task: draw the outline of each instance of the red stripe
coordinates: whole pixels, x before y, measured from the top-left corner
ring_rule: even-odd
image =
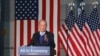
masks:
[[[81,36],[79,32],[78,31],[79,29],[80,31],[79,27],[77,31],[77,28],[76,27],[78,26],[75,26],[75,30],[76,30],[78,35],[84,46],[86,45],[86,43],[83,36]]]
[[[35,32],[38,32],[38,20],[35,20]]]
[[[60,37],[60,41],[62,42],[60,42],[62,45],[66,54],[67,55],[66,51],[67,53],[67,50],[64,45]]]
[[[42,0],[42,19],[45,20],[46,18],[46,0]]]
[[[61,43],[59,35],[58,36],[58,48],[57,55],[60,56],[60,41]]]
[[[98,28],[97,33],[97,34],[99,37],[98,37],[100,41],[100,31]]]
[[[71,34],[68,34],[68,38],[70,41],[74,50],[77,56],[78,54],[80,56],[80,54],[75,44],[72,39]]]
[[[90,37],[91,38],[89,38],[92,44],[93,48],[95,50],[94,53],[95,51],[97,55],[97,53],[96,48],[94,43],[91,37],[92,37],[90,32],[88,33]],[[94,36],[93,37],[94,39]]]
[[[67,46],[67,44],[67,42],[68,44],[66,37],[64,36],[64,32],[63,34],[61,27],[60,30],[62,36],[64,40],[61,40],[61,44],[62,44],[65,51],[66,53],[67,51],[66,56],[68,53],[68,49],[64,48],[69,46]],[[65,47],[62,41],[64,41],[66,44],[66,45]],[[61,39],[61,38],[60,37],[60,39]]]
[[[93,54],[92,50],[89,44],[88,36],[85,35],[87,34],[83,31],[82,31],[84,35],[87,39],[87,44],[90,49],[90,50],[92,53]],[[86,49],[89,55],[90,56],[90,54],[86,46]]]
[[[91,37],[89,31],[88,27],[86,25],[84,26],[89,36],[90,37]],[[89,45],[93,55],[94,55],[94,53],[89,43],[87,44]],[[90,40],[92,42],[89,37],[88,40]],[[86,34],[86,33],[85,32],[85,34]]]
[[[57,34],[59,37],[58,33],[60,26],[60,0],[58,0],[57,4],[58,2],[57,6],[58,6],[57,10],[58,8],[57,13],[58,11],[57,16],[57,20],[58,18],[57,25],[58,28],[57,31],[58,29]],[[57,50],[57,55],[60,56],[60,38],[59,40],[60,36],[59,38],[58,36],[57,41],[58,42],[57,46],[58,52]]]
[[[60,28],[60,30],[61,34],[66,42],[67,42],[67,40],[65,36],[64,35],[64,34]]]
[[[27,32],[28,36],[27,34],[27,41],[29,45],[31,38],[31,20],[28,20],[27,23]]]
[[[21,47],[24,43],[23,44],[23,39],[24,27],[24,21],[22,20],[20,20],[20,45]]]
[[[14,28],[14,56],[16,56],[16,21],[15,19]]]
[[[64,25],[63,23],[62,27],[66,33],[67,34],[67,38],[68,40],[68,33],[65,31],[67,30]],[[73,56],[74,54],[72,52],[70,47],[69,46],[69,44],[68,45],[68,46],[67,46],[70,51]],[[69,42],[70,40],[69,41],[67,40]]]
[[[90,39],[92,43],[97,56],[99,55],[97,52],[95,42],[94,44],[93,40],[91,36]],[[93,34],[92,34],[94,39],[95,41],[95,38]]]
[[[99,50],[99,44],[98,43],[95,35],[93,31],[92,33],[93,35],[97,46]],[[96,30],[95,32],[97,36],[98,38],[99,36],[97,34]]]
[[[77,46],[75,44],[76,48],[74,48],[76,52],[77,55],[81,56],[81,54]],[[79,44],[79,43],[75,36],[74,31],[73,33],[73,28],[72,31],[71,31],[73,36],[75,37],[74,39],[76,40],[78,44]],[[79,46],[80,46],[81,45],[79,45]]]
[[[50,0],[50,32],[54,33],[53,32],[53,15],[54,9],[53,11],[54,7],[54,0]]]
[[[79,35],[81,34],[77,31],[80,30],[75,28],[78,27],[74,25],[74,28],[76,33],[80,39],[84,46],[85,48],[85,44],[86,45],[84,40],[82,36]],[[83,46],[79,43],[78,39],[77,39],[79,46],[81,49],[83,53],[84,51],[85,56],[86,56],[87,51],[85,54],[85,50],[81,47]],[[76,35],[76,37],[77,37],[77,36]]]

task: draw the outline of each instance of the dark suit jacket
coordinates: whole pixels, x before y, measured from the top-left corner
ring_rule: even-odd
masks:
[[[40,44],[40,39],[39,41],[40,33],[38,32],[34,33],[31,41],[28,45],[28,46],[32,45],[33,46],[50,46],[51,48],[55,48],[54,38],[54,34],[47,31],[46,31],[45,35],[47,35],[48,41],[49,39],[48,43],[44,41],[43,40],[43,45]]]

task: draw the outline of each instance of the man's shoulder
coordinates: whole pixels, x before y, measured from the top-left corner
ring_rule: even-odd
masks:
[[[39,35],[39,32],[36,32],[32,35]]]
[[[54,35],[52,32],[46,31],[46,34],[53,35]]]

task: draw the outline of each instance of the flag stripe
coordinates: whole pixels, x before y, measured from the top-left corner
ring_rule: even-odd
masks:
[[[74,28],[72,29],[72,36],[74,37],[72,38],[74,41],[76,45],[77,48],[77,51],[79,54],[78,55],[81,55],[80,51],[81,52],[80,46],[78,40],[76,39],[77,36],[75,36],[75,31]],[[75,37],[74,36],[75,36]]]
[[[67,44],[68,43],[70,42],[70,40],[68,41],[68,39],[67,39],[67,28],[65,24],[62,25],[60,32],[62,32],[62,35],[65,35],[63,37],[65,39],[65,42],[68,42],[66,43],[68,48],[67,50],[68,50],[68,53],[69,55],[73,55],[72,51],[70,47],[69,44]],[[62,41],[64,41],[62,40]]]
[[[46,21],[49,23],[51,22],[47,19],[50,19],[50,15],[49,17],[50,13],[50,0],[46,0]],[[50,31],[50,28],[49,30],[50,27],[49,28],[50,25],[51,24],[47,24],[47,30]]]
[[[61,43],[65,51],[66,52],[67,52],[67,45],[64,41],[63,37],[59,31],[59,35]],[[66,44],[66,48],[65,46]],[[68,53],[66,53],[66,54],[67,54]]]
[[[85,24],[85,28],[88,34],[89,34],[88,38],[90,47],[92,51],[93,54],[91,55],[96,55],[94,48],[94,45],[92,44],[93,42],[92,43],[90,36],[91,38],[91,33],[90,35],[91,32],[87,23]]]
[[[76,44],[72,37],[73,37],[71,32],[69,32],[68,38],[72,44],[72,48],[73,48],[73,50],[75,51],[73,52],[75,56],[80,55],[80,54],[75,44]],[[75,53],[74,52],[75,52]]]
[[[75,53],[73,50],[70,40],[69,40],[67,35],[68,35],[68,30],[67,29],[69,29],[66,27],[65,23],[62,24],[62,30],[64,35],[65,35],[66,38],[63,39],[67,39],[66,42],[68,42],[67,48],[68,47],[68,53],[69,55],[73,56],[73,53]],[[70,44],[69,43],[70,43]],[[74,54],[75,55],[75,54]]]
[[[19,31],[20,29],[19,25],[20,27],[20,21],[18,21],[20,20],[16,21],[16,42],[17,40],[16,44],[17,48],[16,46],[16,53],[17,55],[15,56],[18,56],[18,51],[17,53],[18,49],[19,45],[20,47],[20,36],[21,32]],[[18,40],[19,40],[19,41],[18,42]]]
[[[35,32],[34,28],[35,24],[35,21],[33,20],[31,20],[31,39],[32,37],[34,32]]]
[[[89,38],[88,40],[89,36],[88,33],[85,27],[86,26],[84,26],[82,31],[84,35],[87,39],[87,41],[86,48],[90,56],[93,55],[93,52],[89,44]]]
[[[54,37],[54,39],[56,44],[55,47],[56,45],[55,49],[57,52],[57,44],[59,44],[57,41],[58,37],[57,39],[58,35],[57,36],[58,32],[58,24],[57,24],[59,21],[57,17],[58,9],[61,9],[59,8],[58,7],[58,0],[52,0],[55,2],[53,2],[54,4],[53,3],[54,7],[53,11],[54,9],[53,13],[54,17],[53,15],[53,31],[55,39]],[[50,29],[50,25],[49,23],[49,27]],[[51,21],[47,22],[50,23],[50,22]],[[59,12],[60,12],[60,11],[59,10]],[[49,17],[49,19],[50,19],[50,18]]]
[[[14,23],[15,27],[14,25],[14,56],[16,56],[16,44],[17,46],[16,38],[16,34],[17,36],[16,31],[16,27],[17,29],[16,24],[16,20]]]
[[[41,20],[43,18],[42,14],[43,8],[42,10],[43,6],[42,8],[42,2],[43,4],[42,0],[39,0],[39,7],[38,5],[39,9],[38,8],[39,11],[38,16],[38,20]],[[46,6],[46,8],[47,8],[47,7]],[[44,12],[43,11],[43,13],[44,13]]]
[[[23,29],[24,23],[22,19],[20,22],[20,46],[24,45],[23,44],[23,42],[24,36],[23,38],[24,29],[23,31],[24,27]],[[19,31],[19,30],[18,29],[18,31]]]
[[[59,31],[60,23],[60,0],[57,0],[57,20],[58,18],[57,27],[57,31]],[[57,45],[56,44],[57,48],[56,47],[57,51],[56,54],[57,52],[57,56],[60,56],[60,43],[59,45],[60,42],[58,34],[57,33],[58,38],[57,39],[57,43],[56,41]]]
[[[28,21],[27,20],[23,20],[23,27],[22,25],[23,28],[21,30],[23,29],[23,44],[21,45],[27,45],[27,40],[28,32],[27,34],[28,30],[27,31],[28,27],[27,29],[28,25]],[[22,41],[21,39],[20,41]]]
[[[27,34],[28,34],[27,37],[27,43],[30,43],[31,37],[31,20],[28,20],[27,24],[28,22],[27,31],[28,29]],[[33,24],[32,23],[32,25],[33,25]]]
[[[91,31],[91,38],[90,38],[92,42],[93,46],[94,44],[94,49],[96,53],[97,54],[94,54],[98,56],[98,52],[97,51],[99,50],[97,46],[97,42],[96,44],[94,37],[95,39],[94,34],[93,35]]]
[[[43,0],[42,3],[42,19],[44,19],[45,21],[46,17],[46,0]]]
[[[53,11],[54,7],[54,1],[52,0],[50,0],[50,32],[53,32],[53,19],[54,19],[53,17],[54,13],[53,15],[54,9]]]
[[[80,34],[78,26],[75,24],[73,30],[74,28],[74,32],[76,36],[77,40],[81,50],[80,50],[82,55],[86,55],[84,56],[88,55],[85,53],[87,53],[84,48],[86,47],[84,45],[86,44],[83,43],[84,39],[83,40],[81,35],[80,37]]]
[[[38,32],[38,20],[35,20],[35,26],[34,29],[35,27],[35,32]]]
[[[99,37],[96,32],[93,32],[94,37],[95,35],[95,39],[96,49],[98,54],[98,56],[100,51],[98,50],[100,50],[99,46],[99,42],[98,37]]]

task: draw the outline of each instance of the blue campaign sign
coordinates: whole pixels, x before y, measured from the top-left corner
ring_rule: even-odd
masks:
[[[44,46],[31,46],[29,47],[18,47],[18,54],[21,55],[48,55],[49,56],[50,54],[50,47]]]

